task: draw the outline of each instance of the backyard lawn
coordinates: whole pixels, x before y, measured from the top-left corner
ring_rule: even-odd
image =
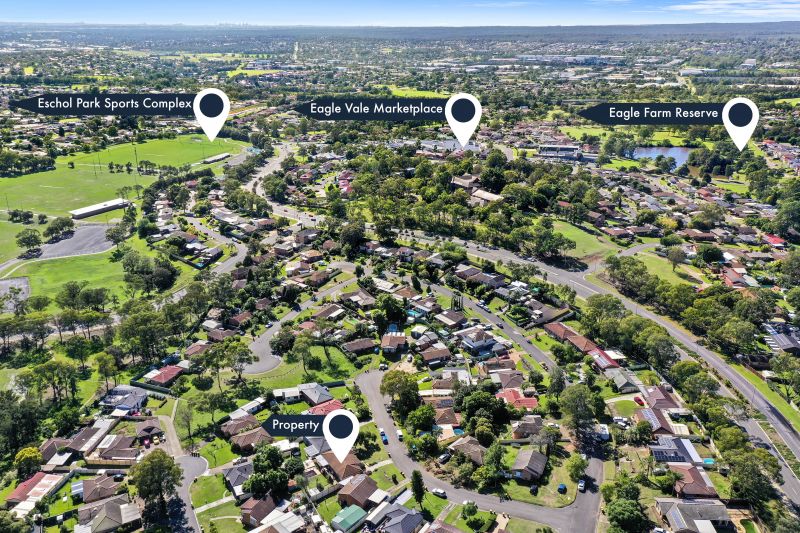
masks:
[[[568,252],[569,255],[578,258],[582,258],[599,254],[604,256],[621,248],[605,239],[605,238],[594,235],[581,228],[557,219],[554,223],[554,229],[562,234],[566,237],[576,242],[576,248]]]
[[[390,458],[389,455],[382,443],[379,436],[377,427],[373,421],[360,427],[360,433],[373,433],[376,437],[375,441],[378,447],[378,450],[374,451],[370,456],[362,459],[365,465],[370,465],[375,464]],[[389,438],[396,438],[396,435],[388,435]]]
[[[317,509],[320,515],[326,523],[330,523],[331,521],[342,508],[338,501],[338,495],[334,494],[317,503]]]
[[[227,495],[227,491],[222,474],[198,477],[191,487],[191,501],[195,508],[199,507],[218,500]]]
[[[638,253],[632,256],[643,262],[647,267],[649,273],[657,276],[662,279],[674,284],[679,283],[688,283],[696,285],[702,281],[697,270],[687,265],[678,265],[674,271],[670,262],[665,258],[649,253]]]
[[[483,525],[480,529],[474,530],[467,525],[467,520],[461,514],[464,507],[463,505],[457,505],[448,513],[445,519],[445,523],[454,525],[455,527],[464,531],[473,531],[484,532],[490,529],[490,528],[494,522],[494,517],[490,512],[479,510],[475,516],[480,517],[483,521]]]
[[[552,529],[542,524],[536,522],[515,518],[511,518],[505,528],[507,533],[532,533],[540,531],[552,531]]]
[[[641,407],[632,400],[620,400],[613,402],[609,402],[609,404],[619,417],[620,416],[628,418],[632,416],[636,410]]]
[[[416,501],[412,496],[404,505],[405,507],[419,510],[424,516],[426,520],[431,521],[435,519],[442,511],[446,506],[448,502],[446,499],[436,496],[429,492],[426,492],[421,505],[417,505]]]
[[[380,467],[369,476],[376,481],[379,489],[388,490],[404,481],[404,476],[397,468],[394,464],[391,464]],[[392,479],[393,475],[396,480],[395,483]]]
[[[227,503],[214,507],[197,515],[197,518],[203,531],[208,532],[212,521],[216,524],[217,530],[227,533],[238,533],[246,531],[244,527],[238,519],[241,515],[239,508],[235,502],[227,502]]]
[[[209,468],[213,468],[224,465],[239,457],[232,449],[230,443],[217,437],[212,441],[207,444],[200,449],[200,455],[208,461]]]

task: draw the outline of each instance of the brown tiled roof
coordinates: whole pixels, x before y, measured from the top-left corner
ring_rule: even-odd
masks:
[[[351,453],[346,456],[344,461],[340,462],[333,453],[332,450],[321,454],[332,470],[337,478],[341,480],[351,476],[363,473],[364,469],[363,465],[357,457]]]
[[[271,437],[264,428],[259,426],[258,428],[235,435],[231,438],[231,444],[236,446],[241,449],[253,449],[257,445],[263,442],[271,441]]]
[[[260,422],[251,414],[244,415],[245,416],[229,420],[221,425],[221,430],[223,434],[230,437],[238,434],[244,431],[250,430],[260,425]]]
[[[348,483],[340,490],[339,495],[340,500],[344,496],[349,496],[358,506],[363,508],[370,497],[377,489],[377,483],[371,478],[364,474],[360,474],[352,477]]]

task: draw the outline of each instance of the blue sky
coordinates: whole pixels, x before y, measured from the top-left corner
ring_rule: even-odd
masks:
[[[527,25],[531,26],[684,23],[709,22],[742,22],[800,20],[800,0],[560,0],[396,0],[389,2],[378,0],[195,0],[140,0],[134,1],[66,0],[40,0],[36,2],[21,2],[17,0],[0,0],[0,20],[26,22],[147,23],[153,24],[166,23],[200,24],[245,23],[256,25],[339,25],[430,26]]]

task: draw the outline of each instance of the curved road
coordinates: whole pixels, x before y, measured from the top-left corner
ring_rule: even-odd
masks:
[[[625,307],[635,314],[652,320],[663,326],[674,339],[690,350],[696,353],[726,379],[749,400],[753,408],[761,412],[775,429],[796,457],[800,459],[800,436],[791,424],[766,398],[757,388],[724,361],[720,355],[699,344],[699,339],[682,327],[618,293],[587,280],[585,272],[566,270],[537,261],[530,261],[510,251],[502,249],[488,249],[469,241],[464,241],[463,245],[471,255],[494,262],[499,259],[506,263],[511,261],[523,264],[533,264],[546,274],[548,281],[569,285],[575,289],[577,296],[585,299],[595,294],[612,294],[620,299]],[[800,480],[788,469],[784,467],[784,492],[796,505],[800,506]],[[308,214],[288,206],[272,204],[275,213],[293,218],[307,226],[313,226],[318,223]],[[414,231],[410,232],[417,240],[431,242],[435,240],[425,236],[423,232]],[[763,440],[764,434],[760,430],[748,431],[756,441]],[[749,430],[758,424],[744,424]],[[527,349],[530,345],[522,344],[535,358],[536,354]],[[641,245],[633,253],[649,246]]]
[[[457,503],[467,500],[473,500],[479,508],[507,514],[511,516],[543,523],[563,532],[588,532],[595,531],[600,500],[599,485],[602,479],[602,460],[591,456],[587,476],[590,480],[585,493],[578,493],[575,501],[571,505],[561,508],[552,508],[510,500],[500,501],[499,497],[456,487],[425,470],[424,466],[416,462],[407,455],[405,446],[395,438],[397,428],[385,407],[386,398],[379,391],[383,372],[370,371],[357,376],[356,382],[365,396],[373,415],[373,419],[377,426],[385,429],[388,437],[388,449],[394,465],[409,479],[413,470],[419,470],[422,474],[427,489],[438,488],[446,491],[448,500]]]

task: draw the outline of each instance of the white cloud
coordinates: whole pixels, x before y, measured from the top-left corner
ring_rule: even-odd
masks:
[[[760,19],[781,17],[794,19],[800,17],[800,1],[786,1],[764,0],[760,1],[750,0],[695,0],[664,7],[667,10],[705,15],[728,16],[746,16]]]
[[[470,7],[479,8],[513,8],[522,7],[526,6],[530,4],[529,2],[519,1],[499,1],[497,2],[482,2],[469,4]]]

